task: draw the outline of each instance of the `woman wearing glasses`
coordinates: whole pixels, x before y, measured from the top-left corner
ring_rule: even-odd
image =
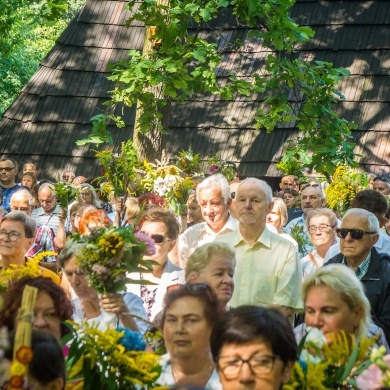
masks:
[[[210,390],[223,390],[211,357],[209,338],[213,327],[220,314],[219,304],[216,296],[211,288],[205,284],[192,284],[190,285],[181,285],[166,295],[161,325],[166,348],[168,353],[161,358],[162,373],[158,381],[159,385],[176,387],[185,386]]]
[[[322,208],[312,210],[307,213],[306,222],[307,227],[311,241],[315,248],[313,251],[301,259],[303,279],[307,277],[307,275],[323,265],[325,256],[330,247],[336,242],[336,238],[337,218],[334,212],[329,209]]]
[[[160,283],[169,284],[169,280],[176,277],[177,271],[182,270],[168,259],[168,253],[174,248],[179,232],[179,224],[176,216],[171,210],[155,207],[142,214],[139,226],[139,231],[143,232],[153,239],[156,245],[156,253],[152,256],[146,256],[145,259],[152,260],[156,262],[153,266],[152,272],[138,273],[132,273],[128,275],[130,279],[139,280],[141,284],[131,284],[127,285],[127,291],[131,292],[140,297],[143,302],[145,310],[149,319],[153,319],[152,313],[156,314],[161,311],[162,301],[155,301],[157,289]]]
[[[291,325],[285,315],[278,309],[253,306],[241,306],[226,313],[214,326],[210,339],[212,356],[216,364],[223,390],[242,390],[246,389],[277,390],[281,389],[283,384],[288,382],[293,365],[297,358],[297,347]]]
[[[304,337],[307,331],[307,327],[315,327],[322,331],[328,343],[332,340],[332,334],[337,334],[342,331],[353,337],[377,337],[376,346],[384,345],[388,352],[389,348],[381,328],[380,328],[372,322],[370,312],[370,303],[366,296],[363,286],[353,271],[344,265],[340,264],[332,264],[318,269],[307,277],[303,283],[302,290],[305,312],[305,323],[298,326],[294,331],[298,343]]]

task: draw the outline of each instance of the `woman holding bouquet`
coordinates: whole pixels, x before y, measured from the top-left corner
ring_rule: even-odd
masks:
[[[389,348],[382,329],[375,325],[372,321],[370,313],[370,304],[365,294],[363,285],[350,268],[341,264],[332,264],[319,268],[305,279],[303,283],[302,292],[305,310],[305,322],[294,329],[295,335],[298,343],[304,337],[307,332],[307,327],[313,327],[322,331],[328,343],[331,342],[332,334],[337,334],[342,331],[353,337],[377,337],[376,346],[384,345],[389,352]]]
[[[66,245],[59,257],[60,264],[71,286],[71,302],[73,306],[73,315],[72,317],[75,322],[85,320],[99,324],[99,328],[104,328],[109,325],[126,327],[132,330],[138,331],[143,334],[146,331],[147,325],[141,318],[147,318],[141,301],[135,294],[127,293],[109,293],[99,296],[94,288],[88,285],[84,271],[79,266],[76,259],[85,247],[86,243],[76,243],[69,239]],[[115,314],[112,322],[106,324],[104,312]],[[132,316],[135,315],[141,319],[135,318]]]

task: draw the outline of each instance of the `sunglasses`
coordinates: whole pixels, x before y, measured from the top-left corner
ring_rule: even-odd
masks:
[[[146,234],[154,241],[155,244],[161,244],[166,241],[172,241],[171,239],[163,237],[165,236],[163,235],[157,234],[153,234],[149,235],[149,234],[143,231],[140,232]]]
[[[338,228],[337,230],[336,228],[336,233],[339,238],[345,239],[348,234],[349,233],[350,233],[352,238],[356,240],[359,240],[363,238],[364,234],[377,234],[376,232],[366,231],[354,229],[348,229]]]
[[[231,198],[234,199],[235,199],[236,193],[237,192],[231,192]]]

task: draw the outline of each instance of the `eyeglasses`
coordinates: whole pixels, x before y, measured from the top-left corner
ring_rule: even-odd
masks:
[[[325,224],[321,224],[318,226],[311,225],[308,230],[309,230],[310,233],[316,233],[317,229],[321,232],[323,232],[328,231],[328,227],[332,228],[336,227],[331,225]]]
[[[91,195],[91,192],[89,191],[87,192],[80,192],[80,194],[82,197],[86,196]]]
[[[1,230],[0,233],[0,240],[4,240],[7,235],[8,240],[12,242],[13,242],[17,241],[20,237],[21,235],[19,232],[13,231],[8,232],[4,230]]]
[[[336,233],[339,238],[345,239],[348,234],[349,233],[350,233],[352,238],[356,240],[358,240],[362,239],[364,234],[377,234],[376,232],[366,231],[354,229],[348,229],[338,228],[337,230],[336,228]]]
[[[51,199],[39,199],[39,201],[41,204],[45,203],[49,204],[53,203],[54,199],[53,198]]]
[[[11,210],[14,211],[21,211],[25,212],[29,211],[30,208],[28,207],[12,207],[11,205]]]
[[[140,232],[146,234],[156,243],[154,244],[162,244],[164,242],[168,241],[172,241],[171,239],[167,238],[166,239],[163,235],[157,234],[153,234],[149,235],[149,234],[143,231]]]
[[[16,168],[14,167],[0,167],[0,172],[4,170],[7,172],[9,172],[14,169]]]
[[[218,360],[218,368],[222,372],[226,379],[231,380],[237,379],[244,363],[248,364],[251,371],[254,376],[261,376],[267,374],[271,372],[273,368],[275,360],[279,358],[278,356],[274,355],[254,355],[248,359],[244,359],[233,357],[224,356],[220,356]]]

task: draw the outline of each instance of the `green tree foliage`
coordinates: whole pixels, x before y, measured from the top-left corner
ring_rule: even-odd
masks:
[[[37,69],[40,61],[48,52],[54,44],[55,40],[67,25],[70,20],[85,1],[77,0],[66,1],[62,0],[34,2],[22,0],[5,0],[1,2],[0,27],[0,114],[4,112],[17,96],[28,80]]]
[[[304,164],[313,167],[319,172],[331,174],[339,163],[354,165],[353,144],[351,140],[352,124],[337,116],[332,107],[344,96],[335,88],[341,78],[348,75],[348,70],[333,68],[331,63],[298,59],[293,49],[309,41],[315,35],[311,28],[297,25],[290,16],[294,0],[171,0],[169,5],[162,5],[156,0],[144,0],[128,22],[135,20],[143,22],[147,26],[156,26],[156,32],[152,39],[158,44],[153,52],[146,57],[134,50],[130,51],[129,60],[114,67],[111,78],[117,85],[112,92],[112,103],[131,106],[137,103],[141,110],[139,124],[142,131],[147,132],[152,124],[161,123],[161,109],[172,101],[181,102],[197,93],[208,93],[220,95],[223,99],[231,100],[240,95],[251,97],[263,92],[267,98],[255,115],[256,129],[264,128],[269,132],[284,123],[294,123],[303,132],[299,140],[292,140],[286,160],[304,155]],[[263,45],[271,49],[262,69],[256,69],[250,76],[245,78],[233,73],[223,85],[219,83],[215,72],[222,60],[217,45],[200,37],[199,30],[190,35],[187,27],[211,22],[227,8],[231,8],[239,21],[248,31],[248,38],[258,38],[263,40]],[[162,95],[156,96],[150,92],[149,86],[162,86]],[[233,44],[238,51],[244,43],[238,41]],[[137,0],[130,0],[128,7],[133,9]]]

